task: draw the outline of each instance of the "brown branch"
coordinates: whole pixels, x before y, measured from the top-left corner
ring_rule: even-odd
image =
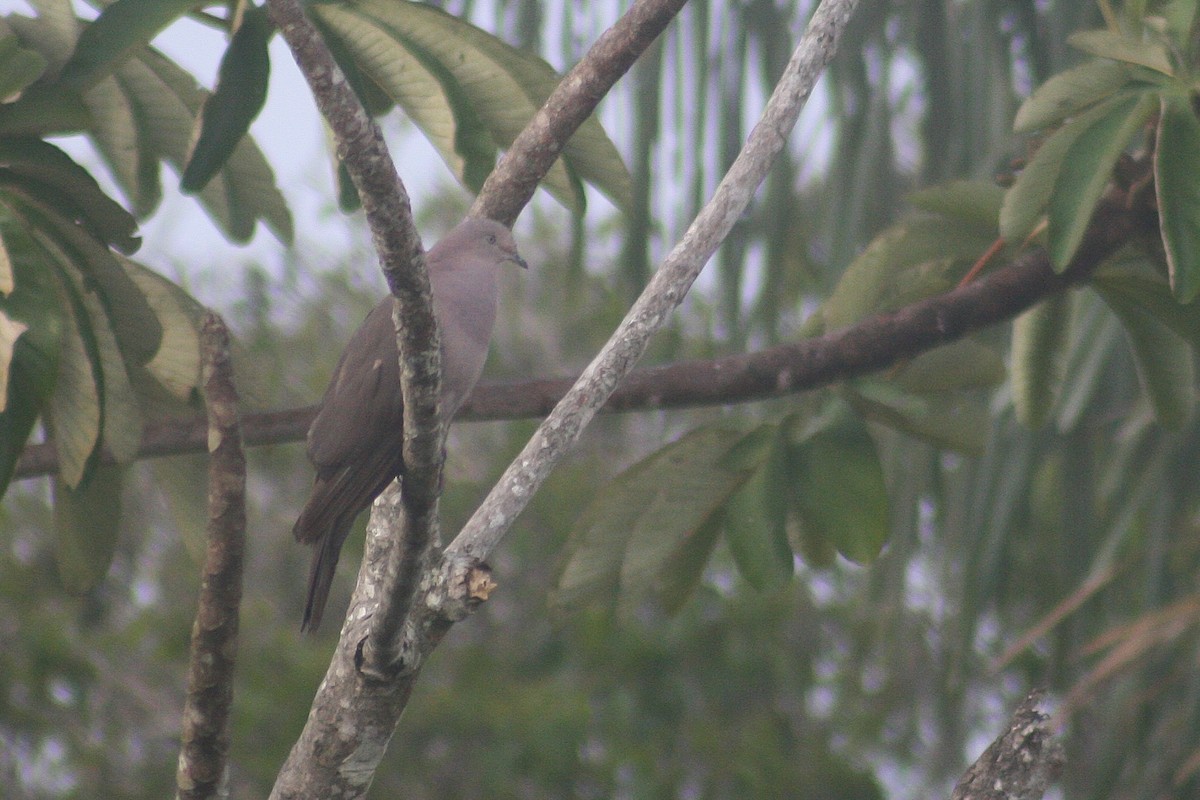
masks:
[[[607,413],[733,404],[778,397],[877,372],[934,347],[1010,319],[1049,296],[1086,281],[1097,266],[1139,230],[1153,230],[1153,220],[1109,203],[1101,208],[1083,247],[1067,272],[1055,275],[1043,249],[1025,251],[1015,262],[969,284],[887,314],[874,316],[836,332],[759,351],[709,360],[692,360],[634,370],[611,396],[602,410]],[[457,421],[487,421],[544,417],[574,382],[574,378],[542,378],[517,382],[481,384],[460,409]],[[162,421],[147,425],[138,458],[146,458],[201,451],[205,448],[205,422],[199,419]],[[249,445],[275,444],[302,440],[315,413],[315,405],[286,410],[245,415],[245,441]],[[27,446],[15,473],[20,478],[52,473],[57,464],[52,443]]]
[[[224,774],[230,742],[229,719],[232,702],[242,584],[245,529],[246,470],[239,423],[238,398],[232,377],[228,333],[219,316],[209,311],[203,321],[201,336],[204,390],[208,416],[209,470],[207,542],[197,613],[192,630],[187,692],[183,716],[182,744],[177,773],[178,798],[198,799],[218,796]]]
[[[489,217],[510,227],[533,195],[540,181],[552,166],[570,137],[589,116],[619,78],[624,75],[641,54],[661,33],[687,0],[637,0],[621,18],[598,39],[583,59],[565,76],[514,142],[484,184],[471,210],[472,215]]]
[[[962,777],[952,792],[952,800],[1039,800],[1060,774],[1064,763],[1063,747],[1053,736],[1048,716],[1036,708],[1043,698],[1043,691],[1036,690],[1029,694],[1014,713],[1006,731],[992,743]]]

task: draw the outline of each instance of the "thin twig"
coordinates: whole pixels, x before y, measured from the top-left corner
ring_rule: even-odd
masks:
[[[209,467],[207,542],[197,613],[192,629],[187,692],[183,716],[182,744],[177,773],[177,797],[193,800],[218,796],[224,776],[230,741],[229,719],[233,696],[233,676],[236,660],[245,540],[246,468],[239,423],[238,398],[232,375],[228,333],[219,316],[208,311],[202,324],[201,339],[204,396],[208,415]]]
[[[572,448],[588,423],[644,353],[652,336],[665,322],[750,201],[777,154],[783,149],[797,118],[824,67],[833,56],[839,37],[857,5],[857,0],[826,0],[818,7],[750,137],[712,197],[662,265],[612,337],[576,383],[536,432],[462,531],[448,547],[445,556],[452,566],[455,559],[481,560],[491,552],[559,460]]]

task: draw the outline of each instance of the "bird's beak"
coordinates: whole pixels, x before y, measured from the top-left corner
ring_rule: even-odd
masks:
[[[519,266],[524,269],[528,269],[528,265],[526,261],[520,256],[514,253],[509,257],[511,261]]]

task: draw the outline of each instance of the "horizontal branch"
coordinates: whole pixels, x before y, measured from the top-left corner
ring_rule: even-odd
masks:
[[[1055,275],[1043,250],[1026,251],[1013,263],[960,288],[823,335],[751,353],[637,369],[615,391],[601,411],[611,413],[745,403],[805,391],[880,371],[932,348],[1012,318],[1044,298],[1087,280],[1095,268],[1140,227],[1154,224],[1116,206],[1104,206],[1069,271]],[[575,381],[564,377],[479,385],[460,409],[457,421],[489,421],[544,417]],[[194,418],[166,420],[147,424],[138,455],[140,459],[207,451],[207,422],[199,415]],[[318,407],[305,407],[243,415],[244,442],[248,447],[302,441]],[[29,445],[17,466],[16,477],[25,478],[52,473],[58,466],[52,443]]]

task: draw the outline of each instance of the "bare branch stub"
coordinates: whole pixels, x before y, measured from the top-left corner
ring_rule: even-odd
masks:
[[[953,791],[952,800],[1040,800],[1048,788],[1060,776],[1064,763],[1062,744],[1054,737],[1049,716],[1037,709],[1045,694],[1040,690],[1035,690],[1028,695],[1014,713],[1005,732],[992,743],[962,777]]]

